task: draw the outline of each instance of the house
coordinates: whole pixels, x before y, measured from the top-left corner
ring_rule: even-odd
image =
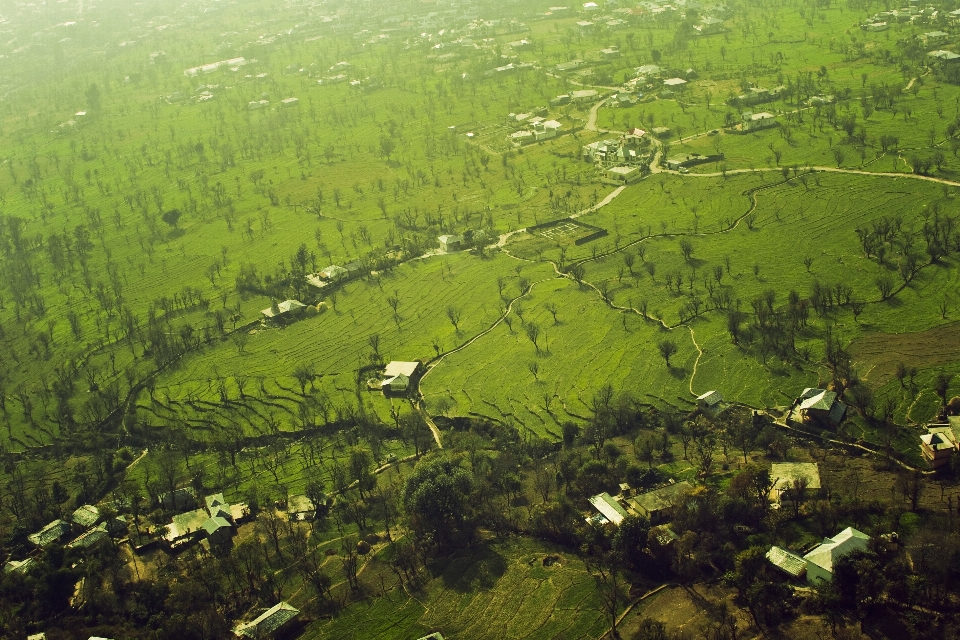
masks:
[[[36,562],[33,558],[27,558],[23,560],[9,560],[4,566],[4,571],[8,573],[26,573],[32,569],[35,566]]]
[[[807,563],[805,559],[789,551],[773,545],[765,555],[767,559],[776,567],[782,571],[795,578],[799,578],[806,573]]]
[[[628,506],[638,514],[648,518],[652,525],[668,519],[672,516],[673,509],[683,496],[693,490],[693,486],[689,482],[684,481],[668,485],[631,498],[627,502]]]
[[[643,176],[639,166],[613,166],[605,170],[605,179],[622,185],[631,184],[639,180]]]
[[[71,516],[71,521],[81,527],[88,528],[96,524],[100,516],[99,511],[96,506],[88,505],[83,505],[75,510]]]
[[[578,28],[579,32],[583,37],[592,33],[596,24],[590,21],[583,20],[576,23],[576,27]]]
[[[267,320],[277,319],[278,320],[293,317],[301,313],[307,306],[296,300],[287,300],[282,302],[273,304],[269,307],[261,311],[261,315]]]
[[[776,116],[767,112],[762,112],[758,113],[744,113],[743,118],[742,127],[743,131],[754,131],[772,127],[777,125]]]
[[[88,549],[111,538],[106,530],[105,526],[101,526],[87,531],[68,543],[65,547],[72,548]]]
[[[570,103],[572,97],[568,94],[561,94],[550,100],[549,103],[550,106],[561,106]]]
[[[344,279],[349,276],[349,270],[343,267],[336,265],[330,265],[319,272],[318,276],[323,279],[332,282]]]
[[[889,24],[883,20],[879,22],[872,22],[861,25],[861,29],[868,32],[878,32],[885,31],[889,29]]]
[[[238,625],[234,630],[234,634],[238,637],[245,637],[257,640],[261,640],[274,634],[283,627],[287,625],[299,615],[299,610],[284,602],[280,602],[264,612],[252,621]]]
[[[295,97],[289,97],[291,98],[281,99],[281,108],[290,108],[299,106],[299,99]]]
[[[637,76],[658,76],[662,73],[662,69],[658,65],[652,64],[647,65],[643,65],[635,69]]]
[[[818,421],[839,424],[842,420],[846,411],[846,405],[839,401],[835,392],[827,390],[812,388],[806,388],[797,401],[797,409],[802,421]]]
[[[562,127],[562,124],[555,120],[546,120],[546,121],[533,125],[533,128],[531,132],[535,140],[539,141],[556,137]]]
[[[929,51],[928,56],[936,59],[940,63],[944,65],[949,65],[956,64],[960,59],[960,55],[950,51],[945,50]]]
[[[960,418],[951,415],[949,424],[936,424],[928,425],[926,434],[920,435],[920,447],[922,456],[932,468],[937,469],[949,464],[952,457],[957,454],[960,447],[956,433],[953,427],[955,422],[960,423]]]
[[[71,530],[71,525],[67,522],[63,520],[57,519],[45,526],[38,532],[31,534],[27,537],[28,541],[40,548],[61,540],[69,534]]]
[[[718,414],[722,408],[723,398],[722,394],[719,391],[713,390],[705,393],[697,397],[697,403],[698,409],[707,414],[714,416]]]
[[[916,36],[925,46],[942,44],[950,40],[950,34],[942,31],[933,31]]]
[[[596,515],[588,518],[588,522],[598,522],[602,523],[609,522],[615,525],[619,525],[629,514],[610,494],[605,492],[592,497],[588,500],[602,518],[596,518]]]
[[[638,98],[633,94],[629,92],[621,92],[613,95],[613,106],[622,107],[627,107],[632,106],[638,102]]]
[[[263,109],[269,107],[269,100],[261,99],[262,100],[248,102],[248,110],[253,111]]]
[[[606,60],[611,60],[620,58],[620,54],[619,47],[615,46],[611,46],[601,50],[600,53],[602,58]]]
[[[663,81],[663,85],[669,90],[676,91],[682,91],[686,88],[687,80],[677,77],[674,78],[670,78]]]
[[[600,9],[599,5],[595,2],[590,1],[583,4],[583,11],[588,12],[594,12]]]
[[[443,235],[437,238],[440,244],[440,248],[443,252],[447,253],[458,250],[462,247],[462,238],[457,235]]]
[[[420,373],[422,366],[419,361],[411,362],[392,361],[386,365],[380,387],[386,393],[402,393],[406,392],[410,385],[412,379]]]
[[[854,551],[867,549],[870,537],[852,527],[848,527],[832,538],[825,538],[823,543],[805,555],[807,581],[811,584],[816,584],[820,581],[832,582],[833,568],[838,560]]]
[[[563,73],[566,72],[571,71],[579,67],[583,64],[583,60],[578,59],[574,59],[569,61],[557,64],[555,68],[557,72]]]
[[[167,533],[163,536],[166,541],[175,547],[178,546],[195,537],[202,531],[205,523],[210,518],[209,513],[206,509],[198,509],[184,513],[175,515],[172,519],[172,523],[166,526]]]
[[[770,476],[774,483],[769,495],[770,501],[778,503],[792,490],[796,482],[805,481],[808,495],[818,494],[821,490],[821,482],[818,465],[814,463],[773,463],[771,467]]]
[[[593,89],[586,89],[584,90],[576,90],[571,93],[571,101],[575,103],[580,103],[592,101],[598,98],[599,95],[597,91]]]
[[[233,527],[230,521],[225,518],[220,516],[211,517],[204,522],[202,526],[204,532],[211,545],[218,546],[229,543],[233,532]]]
[[[232,514],[230,508],[230,504],[226,502],[222,493],[218,493],[205,497],[205,501],[208,512],[211,518],[222,517],[232,522]]]
[[[704,17],[699,24],[692,27],[702,36],[716,34],[724,31],[723,21],[713,17]]]

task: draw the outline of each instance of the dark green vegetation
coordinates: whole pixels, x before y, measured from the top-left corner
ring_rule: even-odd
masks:
[[[39,569],[0,580],[0,634],[16,637],[47,627],[127,637],[222,637],[234,622],[284,598],[303,608],[307,637],[413,637],[438,627],[456,637],[598,637],[624,609],[626,592],[729,574],[756,632],[785,623],[751,599],[783,585],[757,566],[757,547],[774,543],[799,548],[852,522],[873,534],[900,529],[918,550],[928,538],[956,536],[950,480],[934,500],[928,478],[892,473],[890,459],[919,468],[918,426],[958,409],[960,281],[958,74],[926,54],[953,47],[952,3],[878,33],[857,28],[885,6],[868,2],[727,3],[726,9],[557,11],[535,4],[489,3],[470,10],[441,3],[293,3],[251,0],[232,3],[30,5],[0,16],[0,530],[10,559],[35,555]],[[733,464],[808,456],[771,424],[805,387],[829,386],[850,404],[847,420],[826,435],[875,451],[878,477],[893,489],[870,497],[844,491],[777,514],[744,489],[755,467],[734,476]],[[25,536],[86,502],[129,515],[132,544],[156,542],[172,515],[161,494],[186,485],[250,505],[256,522],[240,526],[231,553],[146,551],[137,561],[126,543],[93,550],[33,549]],[[697,483],[675,552],[648,543],[644,523],[601,533],[582,524],[588,496],[624,482],[648,487],[659,473]],[[631,127],[671,129],[643,147],[656,157],[638,183],[615,189],[581,154],[581,147]],[[955,605],[953,546],[934,577],[908,593],[878,582],[867,585],[909,609],[924,596],[942,612]],[[422,360],[427,372],[407,397],[367,390],[383,362]],[[843,584],[800,613],[827,613],[831,627],[877,611]],[[510,114],[528,113],[559,121],[561,136],[518,148],[508,142]],[[706,421],[689,414],[696,396],[713,388],[761,418]],[[300,493],[320,503],[313,524],[288,522],[282,510]],[[311,304],[295,322],[260,322],[289,298]],[[722,160],[668,172],[666,161],[694,153],[724,155]],[[351,267],[347,277],[317,288],[307,279],[331,263]],[[775,113],[776,126],[749,133],[738,128],[747,112]],[[437,236],[469,233],[471,250],[442,254]],[[594,100],[547,106],[555,96],[593,87]],[[713,12],[724,22],[721,32],[701,37],[693,27]],[[624,82],[644,97],[629,107],[608,96]],[[738,98],[758,87],[782,90],[755,105]],[[685,90],[662,94],[661,80],[685,77]],[[908,572],[894,557],[858,560]],[[574,216],[564,233],[540,224]],[[924,45],[923,34],[941,29],[948,39]],[[663,67],[633,84],[639,65]]]

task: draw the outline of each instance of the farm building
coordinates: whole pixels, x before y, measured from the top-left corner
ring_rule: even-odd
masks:
[[[693,486],[685,480],[631,498],[627,501],[628,507],[645,517],[653,524],[669,519],[672,515],[673,509],[683,496],[693,490]]]
[[[854,551],[861,550],[866,550],[870,537],[852,527],[848,527],[832,538],[825,538],[823,543],[805,555],[807,580],[811,584],[816,584],[820,581],[828,582],[832,581],[833,567],[838,560]]]
[[[261,640],[269,637],[287,625],[299,615],[299,610],[284,602],[280,602],[264,612],[252,621],[238,625],[234,630],[234,634],[238,637],[245,637],[257,640]]]
[[[589,499],[590,504],[595,508],[598,513],[586,519],[589,522],[598,522],[602,524],[608,522],[618,526],[629,513],[611,496],[607,492],[595,495]]]
[[[291,318],[301,313],[307,306],[296,300],[287,300],[282,302],[273,304],[269,307],[261,311],[261,315],[267,320],[277,320]]]
[[[742,127],[743,131],[754,131],[772,127],[777,125],[776,116],[768,112],[762,112],[758,113],[744,113],[743,118]]]
[[[700,410],[710,415],[715,416],[722,410],[723,396],[719,391],[713,390],[705,393],[697,397],[697,405]]]
[[[455,251],[460,249],[462,246],[462,238],[457,235],[443,235],[438,238],[440,249],[445,252]]]
[[[821,482],[818,465],[814,463],[772,463],[770,476],[774,483],[769,496],[770,500],[778,503],[795,487],[795,483],[806,482],[805,488],[809,495],[819,494],[821,487]]]
[[[932,424],[927,426],[927,433],[920,436],[920,447],[922,456],[932,468],[937,469],[949,464],[952,457],[957,454],[960,447],[954,426],[960,426],[960,417],[951,416],[949,424]]]
[[[816,420],[836,424],[841,422],[846,411],[846,405],[839,401],[835,392],[827,390],[812,388],[806,388],[797,401],[797,410],[802,421]]]
[[[805,574],[806,570],[807,561],[803,558],[789,551],[773,545],[766,554],[766,558],[776,567],[782,571],[795,578],[799,578]]]
[[[28,541],[38,547],[42,548],[53,542],[61,540],[71,532],[71,525],[67,522],[63,520],[57,519],[45,526],[38,532],[31,534],[27,537]]]

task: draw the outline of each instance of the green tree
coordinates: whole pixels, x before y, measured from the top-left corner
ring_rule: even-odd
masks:
[[[473,479],[470,473],[451,460],[436,458],[420,461],[407,481],[404,491],[404,506],[409,517],[412,527],[422,532],[431,532],[439,542],[448,539],[452,529],[461,527],[469,516],[469,497],[473,487]]]

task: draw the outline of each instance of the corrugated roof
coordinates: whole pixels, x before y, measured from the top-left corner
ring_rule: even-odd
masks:
[[[275,631],[299,614],[299,610],[285,602],[281,602],[269,609],[252,621],[238,626],[235,630],[235,635],[259,639]]]
[[[681,495],[686,492],[690,491],[694,488],[688,482],[684,481],[664,487],[630,498],[628,501],[648,513],[656,512],[672,508]]]
[[[848,527],[832,538],[825,538],[822,544],[805,555],[804,559],[832,573],[834,563],[842,557],[856,550],[866,549],[869,536],[851,527]]]
[[[605,492],[589,498],[589,501],[605,518],[614,524],[619,524],[628,514],[626,510],[621,507],[613,497]]]
[[[804,574],[806,570],[806,560],[799,556],[777,546],[773,546],[767,553],[766,556],[769,561],[780,569],[793,576],[798,577]]]
[[[72,521],[77,524],[84,527],[89,527],[95,524],[100,516],[98,508],[92,505],[83,505],[75,510],[71,517]]]

